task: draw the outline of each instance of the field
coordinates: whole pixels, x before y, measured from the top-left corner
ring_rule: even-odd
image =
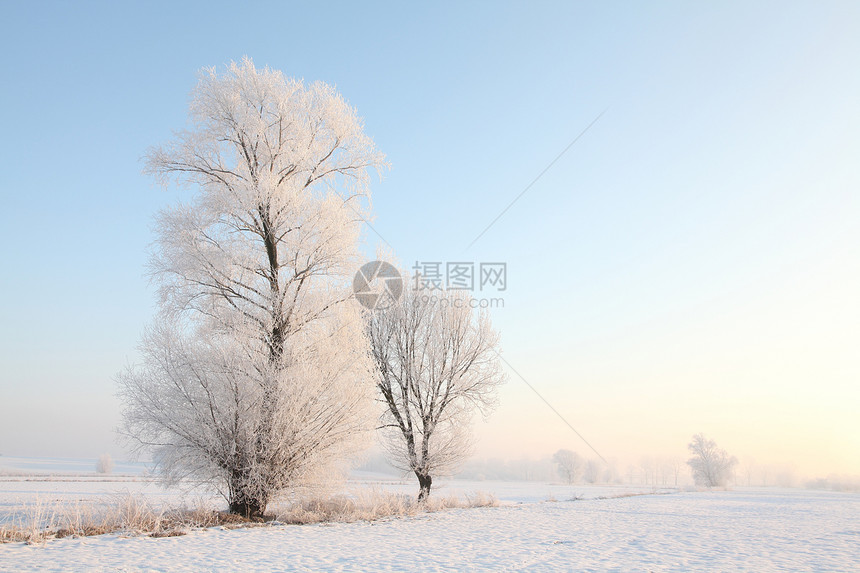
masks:
[[[0,571],[134,570],[165,571],[237,570],[250,571],[288,570],[313,571],[515,571],[609,570],[660,571],[860,571],[860,498],[859,494],[792,489],[742,488],[726,491],[677,491],[625,486],[595,486],[450,480],[439,485],[434,497],[482,491],[496,495],[499,507],[458,509],[364,522],[309,525],[278,525],[238,529],[212,528],[195,530],[184,536],[163,538],[111,534],[92,537],[57,539],[38,544],[9,543],[0,545]],[[22,516],[35,503],[106,504],[121,491],[139,494],[161,504],[187,503],[195,494],[180,495],[160,489],[132,466],[116,468],[124,475],[100,476],[69,464],[53,465],[47,461],[37,470],[31,462],[3,459],[7,464],[0,482],[0,522]],[[345,486],[352,492],[374,488],[406,493],[414,490],[414,483],[361,473]]]

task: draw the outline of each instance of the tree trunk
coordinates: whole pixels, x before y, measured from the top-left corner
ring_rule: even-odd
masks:
[[[432,477],[429,475],[422,474],[415,472],[418,479],[420,488],[418,498],[418,502],[421,503],[425,501],[429,496],[431,488],[432,482]]]
[[[229,512],[250,519],[258,519],[263,517],[267,504],[266,496],[254,488],[249,486],[248,477],[240,471],[234,471],[231,477],[229,487]]]
[[[229,506],[230,513],[240,515],[248,519],[258,519],[262,518],[266,507],[259,503],[254,501],[234,499],[230,501]]]

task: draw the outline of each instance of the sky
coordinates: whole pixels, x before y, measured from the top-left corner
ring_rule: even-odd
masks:
[[[743,461],[791,467],[801,475],[860,474],[860,122],[860,5],[852,2],[779,2],[698,3],[560,2],[438,4],[153,2],[149,3],[4,2],[0,27],[3,68],[0,191],[0,294],[0,455],[124,457],[114,431],[120,420],[114,375],[137,358],[138,337],[155,312],[154,290],[144,275],[154,214],[183,195],[159,189],[141,170],[143,153],[185,125],[188,100],[199,70],[247,57],[294,77],[333,84],[357,110],[393,168],[372,184],[374,220],[364,239],[369,259],[383,241],[407,267],[419,262],[504,262],[508,273],[503,307],[491,310],[511,376],[493,416],[475,423],[478,457],[542,457],[564,447],[595,456],[571,426],[602,456],[630,464],[646,455],[685,457],[690,436],[701,431]]]

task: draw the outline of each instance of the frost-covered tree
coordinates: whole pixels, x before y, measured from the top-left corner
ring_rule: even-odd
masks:
[[[686,462],[691,468],[696,485],[707,487],[721,487],[726,485],[732,476],[734,467],[737,463],[737,459],[718,447],[714,441],[700,433],[693,436],[692,440],[688,447],[693,456]]]
[[[553,461],[557,466],[557,470],[559,474],[568,484],[572,484],[576,482],[582,474],[585,462],[584,458],[577,453],[566,449],[559,449],[553,456]]]
[[[142,362],[118,376],[124,405],[124,433],[143,449],[151,450],[161,472],[171,480],[191,477],[212,483],[227,498],[231,511],[249,516],[262,516],[268,502],[285,489],[320,475],[364,443],[372,422],[372,361],[358,306],[350,297],[349,278],[357,267],[360,220],[369,214],[369,171],[383,167],[385,161],[366,134],[356,113],[333,88],[321,83],[305,84],[245,59],[219,75],[214,68],[203,71],[192,95],[189,128],[177,133],[173,141],[148,152],[147,170],[165,185],[175,182],[194,191],[188,201],[159,213],[151,273],[159,288],[160,312],[142,339]]]
[[[590,459],[586,461],[582,474],[583,479],[586,483],[595,484],[601,480],[602,474],[602,464],[595,459]]]
[[[96,463],[96,469],[97,473],[108,474],[112,472],[114,465],[112,458],[109,454],[102,454],[98,459]]]
[[[415,473],[419,483],[419,501],[424,501],[430,493],[433,477],[452,473],[470,453],[470,422],[475,409],[487,416],[495,405],[497,388],[505,379],[498,354],[498,338],[485,311],[476,311],[471,296],[465,291],[434,291],[406,288],[401,298],[386,308],[374,311],[369,315],[368,328],[376,364],[376,377],[379,394],[384,405],[381,426],[383,441],[393,466]]]

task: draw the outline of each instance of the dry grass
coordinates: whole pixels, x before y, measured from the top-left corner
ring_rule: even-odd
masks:
[[[114,498],[103,504],[96,504],[89,502],[48,502],[38,499],[24,507],[23,511],[0,525],[0,543],[16,542],[37,543],[54,538],[77,537],[115,533],[130,535],[147,535],[155,537],[182,535],[194,528],[207,527],[219,524],[218,513],[201,506],[190,509],[167,509],[155,507],[141,496],[123,495]]]
[[[155,507],[143,497],[130,495],[118,496],[107,504],[46,502],[37,500],[26,506],[22,512],[0,525],[0,543],[23,542],[32,544],[65,537],[80,537],[110,533],[156,537],[167,537],[183,535],[194,529],[218,526],[229,528],[256,526],[267,524],[312,524],[326,522],[374,521],[387,518],[408,516],[454,508],[483,507],[494,507],[498,505],[497,499],[489,494],[478,492],[461,499],[456,496],[434,497],[420,504],[412,497],[372,489],[349,496],[341,495],[303,499],[291,503],[265,519],[247,519],[237,515],[214,510],[201,503],[196,508],[168,509]]]
[[[493,507],[498,506],[498,501],[493,495],[480,492],[468,494],[462,499],[454,495],[431,497],[423,503],[418,503],[414,497],[380,490],[366,490],[350,496],[341,495],[328,497],[305,499],[293,503],[277,513],[275,517],[278,522],[292,524],[307,524],[329,522],[375,521],[386,518],[410,516],[426,512],[435,512],[454,508]]]

